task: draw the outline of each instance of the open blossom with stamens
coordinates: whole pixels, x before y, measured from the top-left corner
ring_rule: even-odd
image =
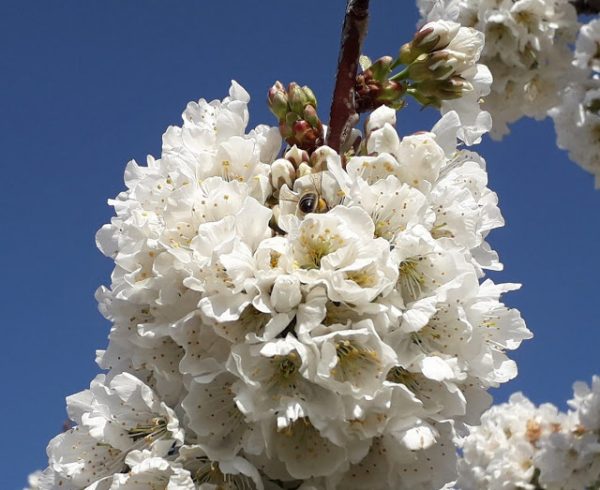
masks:
[[[503,225],[495,194],[488,189],[484,160],[455,146],[464,126],[456,112],[449,111],[432,131],[401,137],[389,108],[381,107],[369,117],[365,139],[349,158],[323,145],[310,154],[293,147],[281,152],[278,131],[262,125],[246,133],[248,95],[235,81],[226,100],[191,103],[183,114],[184,124],[166,131],[161,159],[149,158],[146,166],[129,163],[125,176],[127,189],[111,201],[117,215],[97,233],[98,246],[116,262],[111,284],[96,293],[102,313],[113,323],[107,349],[98,353],[98,363],[109,372],[93,381],[90,389],[68,399],[69,412],[77,427],[54,438],[48,449],[50,465],[39,480],[41,489],[103,490],[139,488],[230,489],[439,488],[453,479],[456,458],[452,441],[457,432],[476,422],[489,402],[486,390],[516,376],[516,366],[506,355],[530,335],[518,312],[503,305],[500,295],[516,287],[481,281],[487,270],[502,267],[486,241],[489,231]]]
[[[492,116],[493,124],[491,133],[494,138],[500,139],[509,132],[508,125],[525,116],[543,120],[546,116],[547,111],[559,103],[561,92],[571,77],[573,53],[569,46],[575,39],[578,25],[575,7],[567,0],[549,0],[543,1],[521,0],[419,0],[418,4],[424,21],[431,21],[440,19],[454,21],[482,32],[486,40],[480,61],[489,68],[493,77],[490,94],[486,96],[483,106]]]
[[[600,377],[594,376],[591,388],[580,382],[574,384],[574,399],[568,401],[571,409],[568,413],[559,412],[552,404],[544,404],[537,407],[520,393],[514,394],[507,403],[493,407],[482,416],[481,426],[473,427],[469,435],[462,442],[463,456],[459,463],[459,478],[456,486],[462,490],[496,489],[515,490],[519,489],[578,490],[597,488],[600,478]]]

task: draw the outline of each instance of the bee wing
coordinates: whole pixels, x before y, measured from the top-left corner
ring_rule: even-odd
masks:
[[[280,188],[279,193],[279,200],[282,201],[297,203],[299,199],[299,198],[298,194],[290,190],[288,186],[285,184]]]
[[[320,172],[314,173],[311,174],[311,179],[312,179],[315,190],[320,197],[322,193],[322,190],[323,173],[321,170]]]
[[[298,208],[300,199],[300,194],[292,191],[284,184],[279,191],[279,204],[281,216],[284,216],[289,214],[296,215],[300,212]]]

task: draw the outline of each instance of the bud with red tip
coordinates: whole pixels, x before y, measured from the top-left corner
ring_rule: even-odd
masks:
[[[271,111],[277,117],[281,135],[290,146],[296,145],[300,149],[312,153],[323,141],[323,127],[316,110],[317,104],[316,97],[310,88],[306,86],[301,87],[295,82],[290,83],[286,90],[281,82],[276,82],[268,93],[268,104]]]

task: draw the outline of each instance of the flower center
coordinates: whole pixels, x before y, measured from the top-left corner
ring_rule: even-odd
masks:
[[[367,288],[375,286],[376,282],[376,277],[373,271],[368,268],[364,268],[359,270],[346,273],[346,278],[356,283],[359,287]]]
[[[292,396],[297,392],[297,384],[296,379],[300,365],[300,360],[297,353],[293,352],[285,356],[279,355],[271,357],[272,374],[266,386],[266,390],[274,398],[278,398],[285,395]]]
[[[416,373],[413,373],[400,366],[395,366],[391,368],[386,377],[387,381],[399,384],[405,385],[411,392],[416,393],[420,392],[421,386],[417,378]]]
[[[348,339],[344,339],[335,344],[338,363],[332,371],[332,373],[337,380],[343,382],[348,381],[352,382],[359,381],[363,376],[367,375],[377,377],[379,376],[373,372],[379,370],[381,363],[377,352],[372,349],[362,346]]]
[[[145,425],[142,424],[128,430],[128,435],[136,442],[143,439],[146,443],[151,443],[167,434],[167,420],[163,417],[157,417],[152,419],[150,423]]]
[[[215,485],[217,490],[252,490],[256,488],[254,482],[247,476],[239,474],[238,475],[224,474],[220,469],[219,464],[206,458],[202,458],[201,466],[193,473],[192,480],[198,485],[206,484]]]
[[[299,267],[303,269],[319,269],[321,265],[321,261],[324,257],[340,248],[344,245],[343,239],[338,235],[334,233],[331,229],[327,228],[320,232],[315,229],[317,225],[313,224],[303,229],[299,238],[300,250],[300,254]]]
[[[420,258],[413,257],[404,260],[400,265],[399,270],[399,280],[401,288],[402,288],[403,296],[412,300],[417,299],[420,295],[425,282],[425,277],[418,269]]]

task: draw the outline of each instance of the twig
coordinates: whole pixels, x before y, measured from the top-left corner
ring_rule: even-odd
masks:
[[[577,11],[578,15],[585,15],[596,14],[600,13],[600,0],[572,0],[571,2]]]
[[[369,0],[348,0],[342,32],[336,79],[331,108],[329,126],[327,134],[327,145],[339,152],[342,144],[345,140],[357,119],[357,114],[355,108],[354,89],[361,47],[367,31]]]

